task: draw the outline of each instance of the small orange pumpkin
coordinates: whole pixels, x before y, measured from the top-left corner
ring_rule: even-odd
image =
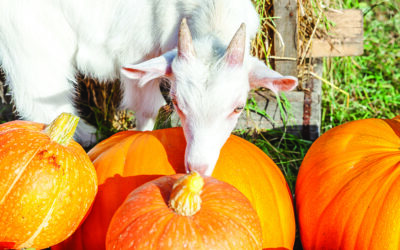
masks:
[[[377,249],[399,249],[400,219],[400,116],[394,119],[368,119],[350,122],[336,127],[328,131],[315,141],[307,153],[300,168],[296,185],[296,200],[301,238],[304,249]]]
[[[106,249],[200,249],[261,249],[262,243],[262,235],[260,222],[257,214],[246,197],[235,188],[228,184],[210,177],[202,178],[198,173],[194,172],[186,175],[164,176],[143,185],[133,191],[115,213],[109,227],[106,242]]]
[[[121,205],[127,195],[138,186],[152,179],[165,175],[171,175],[177,173],[185,173],[184,158],[186,143],[183,133],[182,128],[170,128],[146,132],[128,131],[118,133],[99,143],[88,153],[95,166],[99,181],[99,191],[90,214],[75,234],[66,241],[59,245],[54,249],[104,249],[104,238],[108,224],[117,208]],[[295,222],[291,194],[284,177],[274,162],[261,150],[249,142],[232,134],[224,145],[212,176],[235,187],[248,198],[260,217],[263,234],[263,248],[293,248],[295,236]]]
[[[97,192],[97,181],[95,169],[89,158],[80,145],[71,139],[79,118],[68,114],[61,114],[48,128],[43,124],[25,121],[13,121],[0,125],[0,248],[46,248],[63,241],[76,230],[92,203]]]

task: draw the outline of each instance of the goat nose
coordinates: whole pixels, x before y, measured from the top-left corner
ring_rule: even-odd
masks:
[[[208,175],[208,165],[206,164],[188,164],[188,171],[195,171],[202,175]]]

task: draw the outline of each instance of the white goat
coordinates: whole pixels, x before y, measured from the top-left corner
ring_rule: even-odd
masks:
[[[62,112],[76,113],[71,100],[74,90],[73,82],[77,71],[101,80],[109,80],[119,77],[122,65],[122,81],[124,90],[123,107],[136,111],[137,130],[152,130],[157,110],[165,103],[159,89],[159,77],[169,77],[172,83],[170,95],[181,120],[187,142],[185,161],[187,170],[195,170],[207,175],[211,175],[222,147],[234,127],[246,101],[250,88],[265,87],[275,92],[293,89],[297,84],[296,77],[284,77],[270,69],[264,63],[249,55],[250,40],[257,32],[259,21],[258,16],[251,2],[247,0],[107,0],[100,1],[88,0],[0,0],[0,59],[18,111],[23,118],[40,122],[48,123]],[[80,142],[89,141],[93,128],[81,123],[78,129]]]

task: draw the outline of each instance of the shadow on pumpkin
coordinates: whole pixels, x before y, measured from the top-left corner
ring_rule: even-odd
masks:
[[[263,248],[263,250],[290,250],[288,248],[280,247],[276,248]]]
[[[108,227],[113,215],[129,194],[135,189],[141,185],[162,176],[163,175],[144,175],[123,177],[119,175],[115,175],[111,178],[108,178],[103,184],[99,185],[98,193],[90,211],[89,212],[85,220],[73,235],[63,242],[51,248],[53,250],[65,250],[72,249],[76,250],[93,249],[102,250],[100,249],[105,249],[105,240]]]
[[[400,115],[397,116],[392,119],[384,119],[384,120],[393,130],[395,134],[396,132],[396,135],[400,137]]]

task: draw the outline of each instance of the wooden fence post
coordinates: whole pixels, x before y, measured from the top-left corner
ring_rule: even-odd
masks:
[[[278,31],[274,33],[274,47],[276,59],[275,60],[275,70],[279,72],[283,75],[288,75],[297,76],[297,53],[298,29],[297,0],[274,0],[273,3],[274,16],[277,17],[274,21],[276,26],[276,31]],[[291,58],[296,60],[286,59],[284,58]],[[280,56],[283,59],[279,59]]]

